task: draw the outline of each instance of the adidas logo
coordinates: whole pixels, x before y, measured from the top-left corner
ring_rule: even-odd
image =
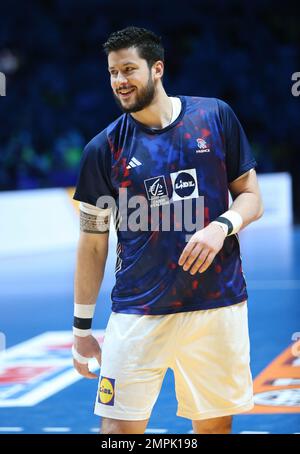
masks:
[[[130,161],[128,165],[127,164],[126,169],[134,168],[134,167],[142,165],[142,163],[135,158],[133,157]]]

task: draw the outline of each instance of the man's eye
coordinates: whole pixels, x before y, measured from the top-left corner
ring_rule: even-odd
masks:
[[[131,67],[127,67],[126,69],[127,71],[131,71],[135,69]]]

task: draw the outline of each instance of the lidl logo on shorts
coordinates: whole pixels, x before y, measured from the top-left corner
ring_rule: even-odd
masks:
[[[100,380],[100,385],[98,395],[98,402],[102,404],[112,406],[114,405],[115,389],[115,379],[113,379],[106,377],[101,377]]]

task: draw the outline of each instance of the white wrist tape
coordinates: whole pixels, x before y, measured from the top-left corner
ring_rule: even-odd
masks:
[[[95,310],[96,304],[91,304],[93,305],[87,304],[76,304],[75,302],[74,307],[74,316],[80,318],[88,319],[93,318]]]
[[[92,335],[92,329],[80,329],[73,326],[73,334],[79,337],[86,337]]]
[[[227,235],[225,236],[229,236],[238,233],[238,232],[242,226],[243,222],[241,215],[237,212],[233,210],[228,210],[217,218],[211,223],[215,223],[219,225],[222,224],[227,227]]]
[[[78,362],[82,364],[88,364],[90,358],[85,357],[79,354],[73,344],[72,349],[72,354],[74,359]]]

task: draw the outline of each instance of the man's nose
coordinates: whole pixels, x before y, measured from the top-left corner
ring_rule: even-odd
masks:
[[[122,84],[127,84],[127,79],[125,75],[120,72],[119,73],[117,79],[117,85],[120,86]]]

